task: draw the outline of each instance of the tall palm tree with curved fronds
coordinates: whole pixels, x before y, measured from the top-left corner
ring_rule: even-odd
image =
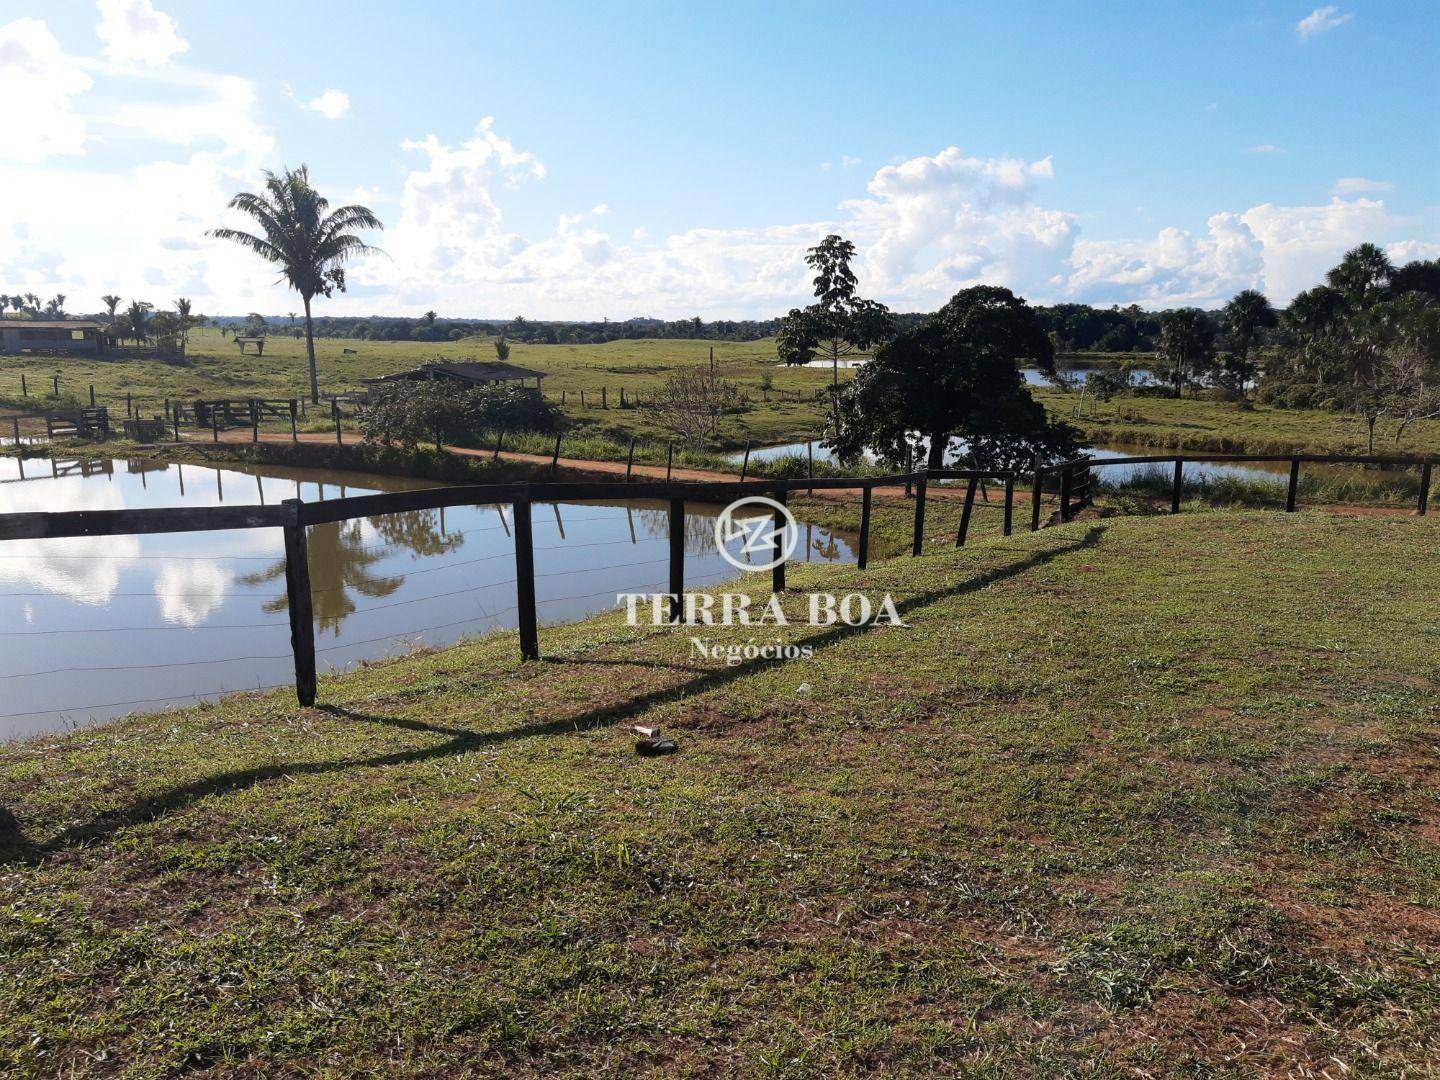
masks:
[[[281,268],[281,278],[302,296],[312,403],[319,402],[311,300],[317,295],[331,296],[335,290],[346,291],[344,263],[356,256],[375,249],[363,242],[354,230],[382,230],[384,225],[369,208],[351,204],[331,211],[329,203],[311,184],[307,165],[296,169],[265,173],[265,187],[262,193],[240,192],[227,205],[248,215],[259,224],[261,235],[230,228],[211,229],[209,235],[238,243]]]
[[[188,349],[188,331],[192,323],[192,313],[193,305],[190,299],[181,297],[175,300],[175,304],[180,333],[182,354]]]

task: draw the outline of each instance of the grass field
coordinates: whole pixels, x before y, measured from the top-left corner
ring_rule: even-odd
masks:
[[[674,370],[708,363],[713,344],[718,371],[742,385],[753,401],[747,411],[727,418],[720,433],[723,447],[773,444],[819,436],[825,412],[814,396],[832,381],[829,370],[776,367],[774,340],[740,343],[689,340],[631,340],[584,346],[512,344],[511,363],[547,373],[543,384],[551,397],[566,396],[565,411],[580,437],[663,440],[666,436],[641,410],[619,408],[619,392],[649,394]],[[37,410],[88,403],[88,386],[95,385],[97,401],[122,415],[126,392],[148,413],[160,411],[164,399],[304,396],[306,381],[303,339],[272,335],[263,357],[240,355],[236,346],[213,329],[194,330],[187,366],[151,362],[8,357],[0,368],[0,404]],[[1078,395],[1042,386],[1036,394],[1053,414],[1077,424],[1093,441],[1232,452],[1352,452],[1365,449],[1364,429],[1352,416],[1316,410],[1284,410],[1263,406],[1246,407],[1204,399],[1119,398],[1109,404],[1089,400],[1077,416]],[[328,394],[359,389],[363,380],[437,358],[492,360],[492,339],[476,338],[444,343],[388,342],[320,338],[316,343],[322,390]],[[1440,452],[1440,420],[1414,423],[1397,448],[1390,425],[1383,427],[1378,452]],[[768,373],[776,388],[766,401],[759,382]],[[20,398],[20,372],[25,373],[32,397]],[[607,409],[594,404],[601,387],[608,388]],[[324,415],[312,418],[308,428],[321,429],[330,422]],[[61,375],[61,397],[54,400],[52,376]],[[584,389],[588,405],[578,403]]]
[[[1221,452],[1279,453],[1300,452],[1327,453],[1366,453],[1366,434],[1362,423],[1352,415],[1321,410],[1276,408],[1260,404],[1247,406],[1199,398],[1122,397],[1107,403],[1087,401],[1083,414],[1076,415],[1078,395],[1040,387],[1035,394],[1052,414],[1077,425],[1095,442],[1131,443],[1160,448],[1180,448]],[[1377,429],[1376,454],[1440,453],[1440,421],[1417,421],[1409,427],[1398,445],[1394,439],[1395,425],[1387,420]]]
[[[1183,517],[1092,521],[871,567],[797,569],[792,587],[894,593],[909,629],[709,631],[722,644],[777,637],[815,647],[813,661],[727,665],[694,659],[683,631],[627,627],[615,616],[541,632],[546,661],[520,666],[508,634],[322,681],[321,708],[297,712],[289,695],[247,696],[1,750],[0,1065],[10,1075],[338,1074],[675,1075],[1394,1075],[1424,1073],[1440,1056],[1439,634],[1433,615],[1440,579],[1434,520],[1218,512]],[[659,722],[682,746],[672,758],[636,758],[625,725]]]
[[[597,430],[659,436],[639,410],[618,408],[621,387],[629,394],[653,392],[670,372],[707,363],[713,345],[718,371],[742,385],[754,397],[754,408],[728,420],[721,433],[728,445],[782,442],[818,430],[822,417],[812,398],[832,379],[829,371],[777,367],[773,340],[745,343],[688,340],[635,340],[588,346],[511,344],[510,363],[546,373],[544,388],[551,397],[567,396],[566,411],[572,420]],[[126,392],[149,413],[160,411],[164,400],[228,397],[302,397],[308,392],[304,340],[287,336],[269,337],[264,356],[244,355],[214,328],[193,331],[186,365],[173,365],[154,361],[7,357],[0,369],[0,403],[37,409],[88,403],[88,388],[94,384],[98,403],[123,408]],[[432,343],[316,339],[317,365],[323,394],[360,390],[361,381],[438,358],[494,361],[492,338],[475,338],[454,342]],[[602,387],[608,388],[608,409],[578,403],[580,391],[597,398]],[[777,389],[766,403],[759,380],[769,373]],[[25,373],[31,398],[21,399],[20,372]],[[61,376],[61,399],[53,399],[53,375]]]

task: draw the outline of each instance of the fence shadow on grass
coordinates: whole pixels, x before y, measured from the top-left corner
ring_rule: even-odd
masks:
[[[15,816],[0,806],[0,863],[35,862],[63,850],[105,840],[126,829],[152,822],[209,797],[236,793],[269,781],[359,769],[390,767],[463,754],[519,740],[584,732],[607,726],[677,700],[723,687],[763,668],[769,661],[759,659],[706,672],[694,678],[572,716],[495,732],[476,732],[408,718],[365,713],[334,705],[321,705],[316,708],[336,718],[446,736],[446,742],[371,757],[261,766],[227,772],[180,785],[67,829],[39,844],[28,839]],[[983,572],[950,586],[917,593],[895,604],[902,617],[936,602],[972,593],[1100,543],[1107,526],[1094,525],[1082,537]],[[868,631],[867,627],[841,624],[796,641],[821,650]],[[553,663],[593,663],[676,669],[677,665],[647,661],[557,660]]]

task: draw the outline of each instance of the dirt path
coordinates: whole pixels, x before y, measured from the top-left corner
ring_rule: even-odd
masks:
[[[557,465],[568,470],[606,476],[625,476],[625,462],[571,458],[561,455]],[[689,482],[736,482],[740,474],[675,466],[668,473],[671,480]],[[668,472],[663,466],[636,462],[631,475],[639,478],[665,480]],[[503,451],[499,455],[503,460],[542,465],[551,464],[552,456]],[[219,442],[223,444],[248,444],[253,441],[247,429],[231,429],[220,433]],[[315,445],[335,445],[335,434],[310,432],[298,434],[298,442]],[[493,458],[494,450],[444,446],[447,452],[461,457]],[[813,493],[818,497],[848,499],[857,497],[856,490],[836,490],[818,489]],[[264,443],[290,443],[292,438],[286,433],[261,432],[259,438]],[[964,495],[949,488],[931,485],[929,497],[947,499]],[[878,494],[897,495],[903,491],[903,485],[877,485],[874,490]],[[364,439],[355,433],[343,432],[343,445],[360,445]],[[184,441],[199,446],[213,442],[211,438],[194,437]]]

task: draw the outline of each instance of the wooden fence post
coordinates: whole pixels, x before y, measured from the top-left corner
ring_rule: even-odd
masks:
[[[172,414],[172,419],[174,430],[174,439],[177,443],[181,442],[180,425],[181,419],[180,410],[176,409]]]
[[[561,443],[563,436],[563,432],[557,431],[552,457],[552,476],[558,474],[558,462],[560,454]]]
[[[499,432],[495,449],[491,460],[498,460],[502,450],[505,429],[502,427]]]
[[[739,478],[743,482],[746,478],[748,470],[748,463],[751,451],[751,443],[747,441],[744,457],[742,464],[742,470]]]
[[[1013,511],[1016,474],[1012,471],[1005,476],[1004,503],[1003,536],[1012,536]]]
[[[1171,513],[1176,514],[1180,513],[1182,495],[1184,458],[1178,455],[1175,459],[1171,503]]]
[[[775,509],[773,521],[773,531],[775,556],[778,560],[772,570],[772,592],[777,593],[784,592],[786,588],[785,561],[782,556],[786,548],[788,527],[786,517],[786,513],[783,509]],[[782,488],[774,493],[774,499],[782,508],[786,506],[788,499],[788,492]]]
[[[519,641],[522,660],[539,660],[533,541],[531,518],[531,503],[528,497],[515,500],[513,504]]]
[[[126,413],[127,417],[133,417],[132,401],[132,397],[131,393],[127,391],[126,396]]]
[[[1061,479],[1060,502],[1060,515],[1059,519],[1061,524],[1067,523],[1070,519],[1070,503],[1073,485],[1073,473],[1069,463],[1062,468]]]
[[[257,399],[251,398],[250,402],[252,437],[252,444],[258,443],[259,413],[259,404]]]
[[[54,396],[58,397],[60,392],[59,387],[60,379],[57,373],[53,378]]]
[[[28,397],[28,388],[26,380],[26,375],[22,371],[21,376],[21,381],[22,397]]]
[[[218,426],[219,420],[219,409],[212,407],[210,410],[210,417],[212,433],[212,441],[218,444],[219,440]]]
[[[292,439],[292,443],[298,443],[298,402],[294,399],[290,399],[289,404],[289,414]]]
[[[685,537],[685,504],[683,499],[671,499],[669,507],[669,618],[672,623],[682,622],[683,608]]]
[[[862,570],[866,568],[868,564],[873,485],[867,484],[862,489],[862,497],[859,548],[857,556],[857,567]]]
[[[340,411],[338,404],[338,398],[332,396],[332,414],[334,425],[337,445],[343,445]]]
[[[1034,469],[1030,532],[1038,531],[1040,526],[1041,508],[1043,493],[1043,482],[1044,470],[1041,463],[1041,456],[1038,452],[1034,455],[1033,464]]]
[[[673,459],[673,441],[669,441],[667,447],[666,481],[670,482],[671,478]]]
[[[21,445],[21,439],[19,423],[19,416],[12,417],[14,443],[17,448]],[[1422,505],[1421,513],[1423,514],[1424,510]]]
[[[1298,456],[1292,458],[1287,492],[1286,507],[1286,512],[1295,513],[1301,462]]]
[[[922,553],[924,538],[925,508],[928,479],[928,471],[921,471],[915,483],[915,502],[912,548],[912,555],[918,556]]]
[[[978,480],[976,476],[971,476],[968,481],[960,523],[957,533],[956,548],[961,547],[965,544],[971,519]]]
[[[283,526],[285,554],[285,575],[297,698],[302,707],[314,706],[317,686],[312,599],[308,555],[307,527],[300,523],[301,500],[291,498],[282,504],[290,510],[291,521]]]
[[[94,384],[89,384],[89,403],[91,407],[95,406],[96,402]]]
[[[1426,460],[1422,466],[1420,488],[1418,500],[1418,516],[1426,516],[1428,511],[1428,505],[1432,471],[1432,461]]]
[[[631,438],[629,445],[626,468],[626,479],[628,483],[632,479],[632,475],[636,440]]]

